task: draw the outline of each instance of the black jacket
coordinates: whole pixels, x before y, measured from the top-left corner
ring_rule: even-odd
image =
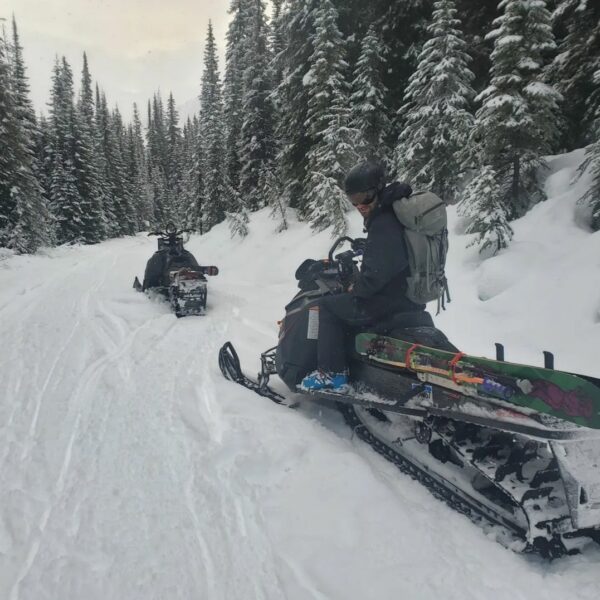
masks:
[[[403,227],[394,214],[392,204],[394,200],[410,196],[412,190],[408,184],[397,182],[389,185],[379,194],[379,203],[366,221],[367,241],[363,256],[361,271],[354,285],[352,292],[369,312],[383,314],[395,312],[424,310],[424,305],[417,305],[406,298],[406,279],[409,274],[407,251]]]

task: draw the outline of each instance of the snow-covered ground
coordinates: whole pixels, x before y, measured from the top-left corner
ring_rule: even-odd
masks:
[[[133,275],[140,274],[156,242],[143,236],[112,241],[93,247],[60,248],[36,257],[0,256],[0,600],[316,599],[596,599],[600,593],[600,547],[550,564],[509,552],[350,435],[334,412],[309,406],[295,411],[278,406],[222,379],[215,360],[219,346],[232,339],[249,374],[258,370],[258,353],[276,343],[277,322],[294,290],[293,272],[303,258],[323,256],[331,240],[326,233],[313,236],[307,226],[292,221],[290,231],[278,235],[265,210],[253,217],[249,238],[231,240],[225,224],[187,244],[202,264],[218,264],[222,273],[209,282],[209,315],[178,320],[161,304],[131,290]],[[541,362],[541,349],[555,350],[557,367],[600,376],[600,233],[590,234],[575,200],[586,180],[568,185],[582,153],[554,158],[547,187],[552,197],[515,225],[515,238],[510,250],[482,264],[453,216],[449,273],[453,302],[436,322],[464,351],[492,355],[494,341],[505,342],[509,360]],[[352,233],[361,233],[359,219],[352,216]]]

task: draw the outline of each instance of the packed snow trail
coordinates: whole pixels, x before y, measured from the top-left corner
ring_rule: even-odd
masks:
[[[276,343],[277,321],[294,290],[293,272],[303,258],[323,256],[330,242],[327,234],[315,235],[292,219],[291,230],[279,236],[265,211],[253,216],[249,238],[231,241],[225,224],[187,244],[201,263],[219,265],[222,274],[209,280],[208,315],[176,320],[165,303],[150,300],[130,287],[135,274],[141,275],[156,242],[142,236],[87,247],[59,248],[45,256],[0,258],[0,543],[0,598],[13,600],[200,599],[220,600],[391,599],[596,599],[600,591],[600,548],[550,564],[509,552],[352,436],[335,412],[314,406],[289,411],[222,379],[217,367],[217,349],[230,338],[250,375],[258,368],[258,352]],[[477,305],[472,297],[495,284],[493,269],[516,269],[508,254],[468,270],[472,257],[455,242],[452,267],[460,287],[447,314],[438,321],[463,348],[475,348],[498,339],[514,352],[529,350],[519,342],[563,308],[552,300],[538,309],[531,325],[513,335],[501,319],[465,336],[459,321],[481,324],[500,306],[492,300]],[[600,339],[591,316],[584,332],[577,319],[569,337],[554,340],[570,349],[562,360],[577,365],[584,354],[589,374],[593,361],[572,342]],[[513,307],[515,323],[526,323],[509,289],[501,307]],[[600,238],[586,234],[584,244],[598,244]],[[551,200],[537,211],[553,212]],[[351,233],[360,234],[360,224],[354,219]],[[487,279],[482,282],[476,273],[484,267]],[[572,232],[571,245],[577,245],[579,233]],[[517,238],[514,261],[521,260]]]

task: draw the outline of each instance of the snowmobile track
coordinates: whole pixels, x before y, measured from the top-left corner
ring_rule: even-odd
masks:
[[[427,488],[433,496],[442,501],[452,509],[466,516],[474,523],[480,527],[483,522],[489,526],[502,528],[502,532],[508,532],[513,541],[520,541],[525,544],[524,540],[526,532],[505,521],[501,515],[495,513],[488,507],[482,506],[475,502],[469,502],[447,485],[443,485],[424,469],[406,459],[372,434],[358,416],[353,406],[343,403],[338,403],[337,408],[342,414],[346,423],[358,437],[379,454],[395,465],[399,470],[417,481]],[[530,545],[525,545],[522,552],[536,552],[535,548]],[[558,554],[551,557],[557,558]]]

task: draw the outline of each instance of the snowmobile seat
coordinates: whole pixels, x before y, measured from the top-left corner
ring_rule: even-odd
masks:
[[[390,335],[392,331],[399,329],[403,329],[415,327],[434,327],[433,319],[427,311],[416,311],[412,312],[399,312],[387,317],[383,320],[376,322],[372,329],[373,332],[384,335]]]
[[[416,312],[405,312],[397,313],[386,319],[375,324],[370,330],[376,333],[396,338],[434,348],[442,349],[447,351],[458,352],[458,350],[448,339],[443,332],[435,328],[431,315],[426,311],[420,311]]]

